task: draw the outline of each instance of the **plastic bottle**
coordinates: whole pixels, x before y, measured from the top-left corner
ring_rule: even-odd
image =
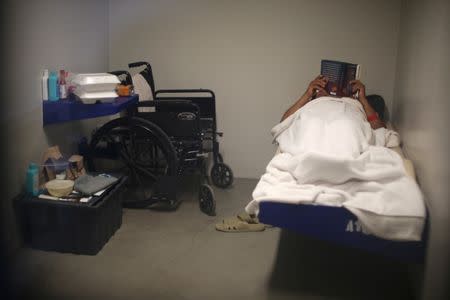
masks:
[[[48,99],[51,101],[56,101],[59,99],[58,94],[58,78],[56,72],[50,72],[50,74],[48,80]]]
[[[45,100],[43,101],[48,100],[48,71],[49,70],[45,69],[43,74],[42,81],[42,99]]]
[[[67,92],[66,77],[66,73],[64,70],[60,70],[59,83],[60,99],[66,99],[67,97]]]
[[[60,95],[59,82],[59,77],[57,73],[56,72],[57,76],[56,89],[56,94],[58,99],[61,99]]]
[[[26,187],[27,193],[28,193],[34,196],[37,196],[39,192],[39,182],[38,167],[35,163],[30,163],[30,164],[27,171],[26,178]]]

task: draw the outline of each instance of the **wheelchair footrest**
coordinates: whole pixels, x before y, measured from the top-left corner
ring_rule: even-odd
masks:
[[[156,195],[151,197],[154,204],[150,206],[151,209],[160,210],[176,210],[180,204],[181,200],[175,197],[176,198],[168,198],[164,195]]]
[[[154,192],[152,196],[152,200],[156,204],[151,207],[159,207],[167,209],[175,209],[179,206],[180,202],[177,198],[178,184],[178,180],[177,176],[163,176],[155,183]]]

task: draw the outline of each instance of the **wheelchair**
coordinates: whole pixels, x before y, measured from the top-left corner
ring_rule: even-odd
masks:
[[[207,89],[188,89],[156,90],[151,65],[147,62],[135,62],[128,65],[130,69],[144,67],[139,73],[149,85],[154,100],[140,101],[136,106],[128,107],[124,115],[103,125],[92,134],[88,149],[88,168],[99,171],[99,160],[108,160],[119,166],[120,170],[128,175],[128,199],[123,202],[125,207],[176,209],[180,203],[177,196],[181,176],[189,174],[200,173],[199,192],[198,198],[200,210],[208,215],[215,215],[215,207],[214,192],[210,185],[210,178],[215,187],[226,188],[233,184],[233,173],[230,167],[224,163],[220,153],[218,140],[223,134],[217,131],[215,101],[215,93]],[[113,71],[112,74],[117,75],[123,84],[133,84],[132,77],[128,71]],[[208,176],[208,161],[211,153],[213,165]],[[100,169],[105,170],[104,166]]]

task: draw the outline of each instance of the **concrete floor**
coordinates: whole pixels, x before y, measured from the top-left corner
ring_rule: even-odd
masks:
[[[16,257],[12,274],[14,295],[21,298],[64,299],[108,298],[117,299],[247,299],[412,299],[412,292],[406,266],[397,264],[376,256],[339,247],[313,240],[275,228],[256,233],[223,233],[215,231],[214,224],[223,218],[241,212],[250,198],[257,180],[237,179],[231,189],[223,190],[216,188],[217,217],[210,217],[201,213],[193,189],[183,194],[184,201],[176,212],[163,212],[144,209],[124,209],[123,224],[97,256],[89,256],[40,251],[24,248]]]

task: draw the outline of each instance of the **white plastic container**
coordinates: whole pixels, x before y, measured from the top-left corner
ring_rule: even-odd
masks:
[[[115,90],[118,83],[120,83],[119,79],[114,75],[106,73],[91,73],[89,74],[78,74],[74,76],[71,83],[74,87],[74,94],[78,96],[84,103],[94,103],[98,100],[104,100],[116,98],[118,96]]]

